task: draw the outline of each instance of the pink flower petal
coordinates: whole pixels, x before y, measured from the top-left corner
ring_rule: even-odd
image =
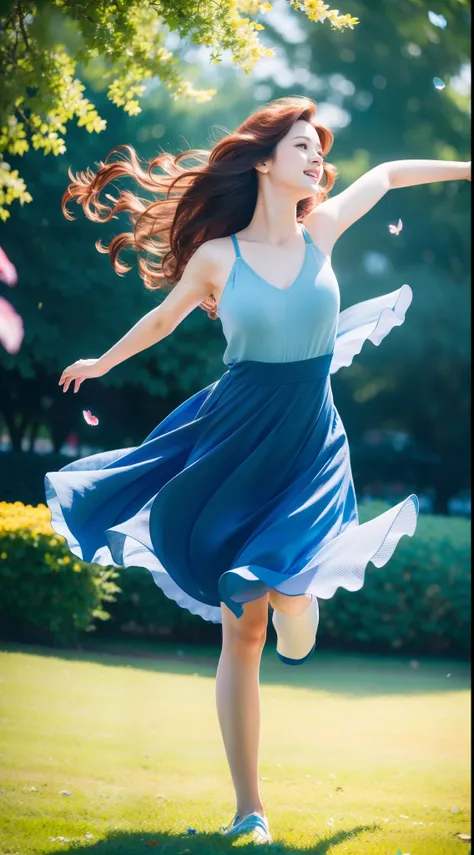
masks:
[[[0,246],[0,280],[1,280],[11,287],[15,286],[17,282],[17,272],[14,266],[10,261],[5,253]]]
[[[403,227],[403,223],[401,219],[399,219],[398,223],[396,226],[392,224],[388,227],[391,234],[398,235],[399,235]]]
[[[24,335],[24,325],[21,317],[9,302],[4,298],[0,296],[0,342],[4,347],[7,352],[13,354],[19,351]]]
[[[83,415],[85,420],[87,424],[92,425],[96,425],[100,422],[99,421],[97,417],[91,414],[90,410],[83,410]]]

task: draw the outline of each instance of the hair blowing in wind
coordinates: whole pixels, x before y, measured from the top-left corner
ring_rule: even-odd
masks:
[[[166,152],[160,153],[144,167],[132,145],[115,146],[95,173],[89,168],[75,175],[69,170],[71,181],[62,198],[62,210],[67,219],[74,219],[66,204],[73,199],[81,205],[87,218],[95,222],[106,222],[124,212],[129,214],[132,230],[116,235],[106,247],[99,240],[95,245],[100,252],[108,253],[115,271],[121,276],[132,268],[119,257],[122,250],[131,249],[136,251],[138,258],[138,270],[148,290],[170,288],[177,284],[189,259],[201,244],[208,240],[229,235],[245,228],[250,221],[256,206],[258,187],[256,164],[273,155],[276,146],[297,120],[302,119],[312,124],[319,136],[324,157],[333,145],[333,133],[316,121],[317,105],[310,99],[298,95],[274,100],[255,111],[234,131],[216,143],[211,150],[191,149],[174,156]],[[333,164],[323,163],[324,174],[318,197],[311,196],[298,202],[296,219],[301,220],[318,204],[324,200],[334,184],[337,172]],[[100,201],[100,194],[109,183],[125,177],[133,178],[138,185],[158,198],[152,201],[142,198],[127,190],[120,190],[118,197],[104,194],[108,202]],[[211,296],[199,305],[211,319],[217,319],[216,302]],[[196,165],[185,165],[192,158]]]

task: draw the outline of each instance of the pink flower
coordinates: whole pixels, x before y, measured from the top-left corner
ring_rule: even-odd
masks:
[[[0,280],[1,280],[11,287],[15,286],[17,283],[17,272],[15,267],[10,261],[5,253],[0,246]]]

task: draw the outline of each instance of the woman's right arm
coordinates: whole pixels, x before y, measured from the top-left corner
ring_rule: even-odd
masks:
[[[141,318],[117,343],[99,358],[99,367],[105,369],[104,373],[123,361],[157,343],[170,334],[194,308],[198,306],[212,291],[211,273],[213,265],[212,252],[204,243],[195,252],[185,267],[181,278],[161,304]]]
[[[71,383],[75,383],[74,392],[78,391],[83,380],[102,376],[118,364],[164,339],[182,322],[187,315],[210,295],[215,287],[212,282],[218,270],[214,250],[205,242],[195,252],[185,267],[181,278],[161,304],[146,314],[114,345],[98,359],[78,360],[64,370],[58,383],[63,386],[63,392],[67,391]]]

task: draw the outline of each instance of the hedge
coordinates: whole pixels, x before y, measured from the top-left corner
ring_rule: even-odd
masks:
[[[167,598],[155,584],[148,570],[139,567],[115,568],[85,563],[71,555],[64,539],[56,535],[50,525],[50,511],[43,503],[37,506],[0,502],[0,630],[2,638],[64,645],[78,643],[85,632],[118,637],[130,636],[202,643],[220,642],[222,626],[203,621]],[[420,515],[416,532],[412,538],[403,537],[389,562],[380,569],[369,563],[363,588],[355,593],[340,588],[331,600],[320,600],[321,621],[318,636],[318,647],[376,652],[397,652],[468,657],[470,648],[470,528],[468,520],[440,516]],[[370,519],[388,507],[380,502],[360,506],[360,522]],[[274,628],[269,620],[268,637],[274,641]]]
[[[0,502],[0,630],[2,638],[32,643],[42,643],[64,646],[76,643],[80,633],[95,631],[95,622],[111,619],[103,605],[112,601],[121,588],[113,581],[120,575],[115,568],[82,562],[71,554],[64,539],[56,535],[50,524],[50,512],[46,505],[32,506],[17,502],[12,503]]]

